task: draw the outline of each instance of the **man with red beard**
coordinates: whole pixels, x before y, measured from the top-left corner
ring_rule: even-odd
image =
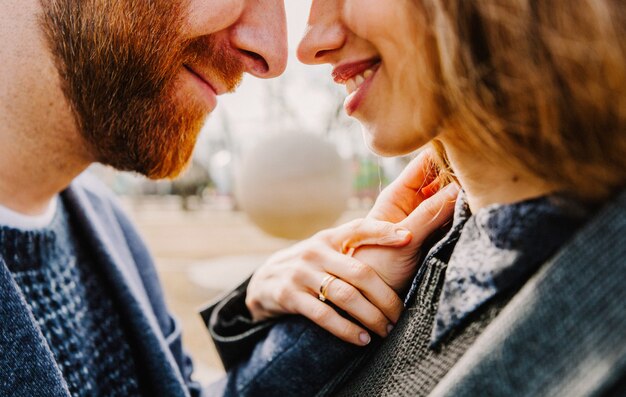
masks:
[[[180,330],[167,311],[151,259],[139,236],[104,188],[80,174],[95,161],[123,170],[135,171],[152,178],[175,177],[188,162],[203,120],[215,108],[217,95],[234,91],[245,72],[264,79],[281,75],[286,63],[286,26],[283,0],[6,0],[0,3],[0,264],[0,396],[206,396],[191,378],[191,360],[182,352]]]

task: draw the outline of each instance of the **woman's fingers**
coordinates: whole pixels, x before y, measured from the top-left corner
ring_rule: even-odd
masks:
[[[394,290],[382,280],[378,273],[369,266],[353,258],[338,254],[334,254],[325,261],[325,271],[352,285],[376,308],[394,325],[399,319],[404,307],[403,303]],[[377,319],[372,321],[361,321],[365,325],[372,323],[377,324]],[[347,308],[342,306],[342,308],[355,317],[354,313]],[[369,328],[373,330],[379,330],[382,328]]]
[[[272,284],[270,297],[253,299],[253,296],[262,296],[256,289],[256,280],[251,280],[246,303],[254,319],[271,317],[276,313],[296,313],[304,315],[330,332],[352,343],[356,343],[359,333],[364,330],[358,325],[350,326],[344,321],[351,322],[340,315],[330,306],[318,300],[318,294],[323,291],[326,299],[344,311],[361,324],[382,337],[386,337],[399,318],[403,307],[402,302],[392,289],[384,283],[377,274],[367,266],[348,256],[339,254],[331,250],[319,250],[316,259],[324,264],[324,268],[301,266],[283,270],[277,279],[265,278],[265,288]],[[316,303],[308,299],[303,299],[302,294],[310,296]],[[322,315],[331,316],[325,319]],[[337,278],[329,278],[331,274]],[[345,320],[340,322],[339,317]],[[351,284],[357,284],[359,288]],[[276,308],[273,302],[277,302]]]
[[[370,342],[371,338],[369,334],[366,330],[343,317],[330,306],[307,293],[294,294],[289,304],[292,311],[303,315],[318,325],[337,337],[349,343],[361,346],[365,346]]]
[[[399,224],[412,231],[413,237],[413,243],[418,242],[420,244],[430,235],[450,220],[453,214],[456,198],[459,192],[459,187],[455,183],[451,183],[423,202],[403,221]]]
[[[324,238],[333,247],[338,251],[342,253],[346,253],[351,249],[355,249],[362,246],[371,245],[398,247],[404,246],[410,242],[412,237],[411,232],[404,228],[393,223],[381,221],[373,219],[357,219],[341,226],[320,233],[318,236]]]
[[[356,259],[338,252],[328,242],[321,239],[311,239],[272,256],[267,263],[256,271],[248,286],[246,304],[254,320],[258,321],[293,311],[286,310],[294,294],[303,292],[317,297],[321,282],[320,275],[332,274],[355,287],[362,299],[355,299],[347,293],[347,288],[339,289],[337,301],[344,310],[380,335],[386,335],[387,324],[397,322],[404,307],[402,302],[393,289],[384,282],[376,272]],[[369,224],[377,221],[368,221]],[[349,306],[355,303],[356,307]]]
[[[361,292],[352,285],[339,278],[335,278],[327,285],[325,298],[346,312],[352,317],[364,326],[382,337],[386,337],[391,329],[393,325],[389,319],[381,311],[364,297]]]
[[[399,189],[406,189],[417,192],[436,177],[436,171],[433,166],[434,164],[433,159],[436,155],[432,149],[428,148],[419,153],[416,158],[412,160],[403,170],[390,186],[390,190]]]
[[[432,159],[435,155],[431,149],[426,149],[408,164],[399,176],[387,187],[382,192],[377,199],[372,209],[367,217],[396,223],[401,221],[417,207],[427,197],[423,194],[422,189],[430,184],[436,177]]]
[[[302,314],[340,338],[352,343],[363,344],[358,337],[364,329],[339,315],[332,307],[316,299],[323,280],[329,274],[338,278],[328,285],[325,291],[327,298],[351,316],[362,325],[384,337],[399,319],[404,308],[403,302],[394,291],[374,269],[349,255],[345,255],[347,248],[355,248],[363,245],[397,247],[406,246],[411,240],[411,234],[401,226],[366,218],[318,234],[312,238],[274,255],[253,276],[248,286],[246,302],[253,319],[258,320],[288,313]]]

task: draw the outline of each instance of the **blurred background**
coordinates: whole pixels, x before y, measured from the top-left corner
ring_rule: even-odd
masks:
[[[381,159],[370,153],[364,143],[358,125],[343,113],[344,88],[332,83],[330,66],[309,67],[299,64],[295,56],[295,50],[304,29],[310,4],[310,0],[286,1],[289,29],[290,60],[286,73],[278,79],[264,81],[247,77],[237,93],[220,98],[217,110],[209,117],[200,136],[193,161],[188,170],[177,180],[154,182],[133,174],[117,172],[109,168],[96,166],[91,169],[117,193],[145,239],[154,256],[171,310],[183,324],[185,348],[194,356],[197,379],[208,383],[224,373],[210,338],[197,313],[204,306],[244,280],[274,252],[327,227],[365,215],[381,189],[397,176],[409,158]]]

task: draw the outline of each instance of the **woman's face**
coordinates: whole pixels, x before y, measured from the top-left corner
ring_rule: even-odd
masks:
[[[366,141],[372,150],[382,155],[401,155],[417,149],[435,136],[438,122],[437,102],[432,91],[435,73],[430,65],[434,53],[423,12],[415,0],[354,0],[313,0],[308,26],[298,50],[298,56],[301,61],[308,64],[330,63],[334,68],[332,78],[339,84],[346,85],[347,97],[343,106],[347,114],[358,119],[362,124]]]

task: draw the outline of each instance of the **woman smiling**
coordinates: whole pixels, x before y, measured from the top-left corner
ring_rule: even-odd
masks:
[[[226,363],[228,375],[214,390],[221,395],[317,395],[368,396],[397,395],[506,396],[528,395],[621,395],[626,375],[626,350],[623,275],[625,270],[626,192],[626,11],[618,0],[533,1],[523,0],[392,0],[382,5],[376,0],[313,0],[309,25],[297,55],[304,63],[333,65],[332,79],[347,86],[346,112],[362,122],[365,140],[373,151],[383,155],[401,155],[428,145],[436,151],[426,150],[378,200],[367,222],[323,232],[264,265],[245,285],[208,310],[205,318]],[[350,317],[381,336],[363,347],[346,344],[300,316],[264,321],[283,313],[300,313],[344,339],[359,345],[348,325],[344,334],[323,322],[335,312],[332,308],[343,309]],[[291,311],[283,299],[270,293],[281,277],[288,279],[286,291],[317,293],[337,306],[300,305]],[[381,220],[410,230],[413,240],[384,244]],[[352,263],[336,259],[333,268],[323,266],[327,257],[310,253],[358,247]],[[376,272],[367,279],[342,267],[342,263],[356,268],[365,264]],[[457,185],[461,188],[451,224],[441,229],[452,210],[449,202]],[[401,296],[407,309],[400,313],[398,306],[379,279]],[[448,181],[453,183],[432,196],[432,186]],[[329,296],[333,288],[353,293],[351,300],[340,294]]]

